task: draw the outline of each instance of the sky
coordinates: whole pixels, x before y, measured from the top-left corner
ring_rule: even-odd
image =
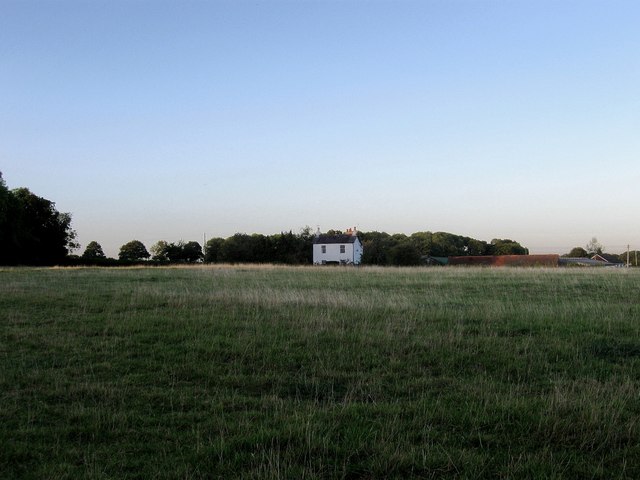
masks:
[[[0,170],[9,188],[25,187],[56,204],[59,211],[71,213],[82,251],[91,240],[100,242],[108,256],[116,256],[121,245],[136,238],[149,247],[159,240],[186,241],[244,233],[272,234],[306,227],[403,233],[444,231],[488,241],[494,238],[512,238],[536,253],[565,253],[595,237],[611,253],[640,248],[640,155],[640,2],[615,0],[390,0],[290,1],[0,0]]]

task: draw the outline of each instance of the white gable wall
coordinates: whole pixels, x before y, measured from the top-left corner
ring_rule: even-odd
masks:
[[[363,251],[362,245],[358,239],[354,243],[336,244],[313,244],[313,264],[322,264],[328,262],[336,262],[360,264]],[[340,248],[343,244],[345,252],[340,254]],[[325,247],[327,253],[322,253],[322,247]]]
[[[363,246],[359,240],[359,239],[353,244],[354,248],[354,263],[356,264],[360,264],[361,262],[362,257],[363,253]]]

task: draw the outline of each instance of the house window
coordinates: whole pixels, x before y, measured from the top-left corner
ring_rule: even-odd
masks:
[[[326,254],[326,245],[323,245],[322,244],[321,249],[322,254]]]
[[[340,253],[345,253],[345,245],[340,245]]]

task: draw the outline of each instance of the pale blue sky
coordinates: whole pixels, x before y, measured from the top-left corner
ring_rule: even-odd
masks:
[[[417,231],[447,231],[481,239],[514,238],[535,252],[565,252],[596,237],[612,252],[623,252],[627,243],[640,250],[640,194],[640,1],[452,0],[430,1],[58,1],[0,0],[0,168],[9,187],[25,186],[71,213],[82,246],[95,239],[114,257],[123,243],[135,238],[150,246],[158,240],[196,240],[238,232],[270,234],[312,226],[410,233]]]

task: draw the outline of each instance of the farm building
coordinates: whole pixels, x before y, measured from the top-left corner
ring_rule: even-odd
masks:
[[[616,255],[607,254],[603,253],[601,254],[596,254],[591,257],[591,259],[601,262],[606,266],[611,266],[622,267],[626,265],[622,262]]]
[[[559,266],[572,266],[591,267],[602,266],[604,265],[602,261],[596,260],[590,258],[582,257],[561,257],[559,260]]]
[[[317,265],[328,264],[360,264],[363,252],[363,248],[362,244],[357,236],[357,229],[350,229],[344,234],[332,235],[317,233],[313,242],[313,263]]]
[[[458,256],[448,257],[448,265],[483,266],[516,266],[557,267],[559,264],[559,255],[554,254],[548,255],[518,255],[476,256]]]

